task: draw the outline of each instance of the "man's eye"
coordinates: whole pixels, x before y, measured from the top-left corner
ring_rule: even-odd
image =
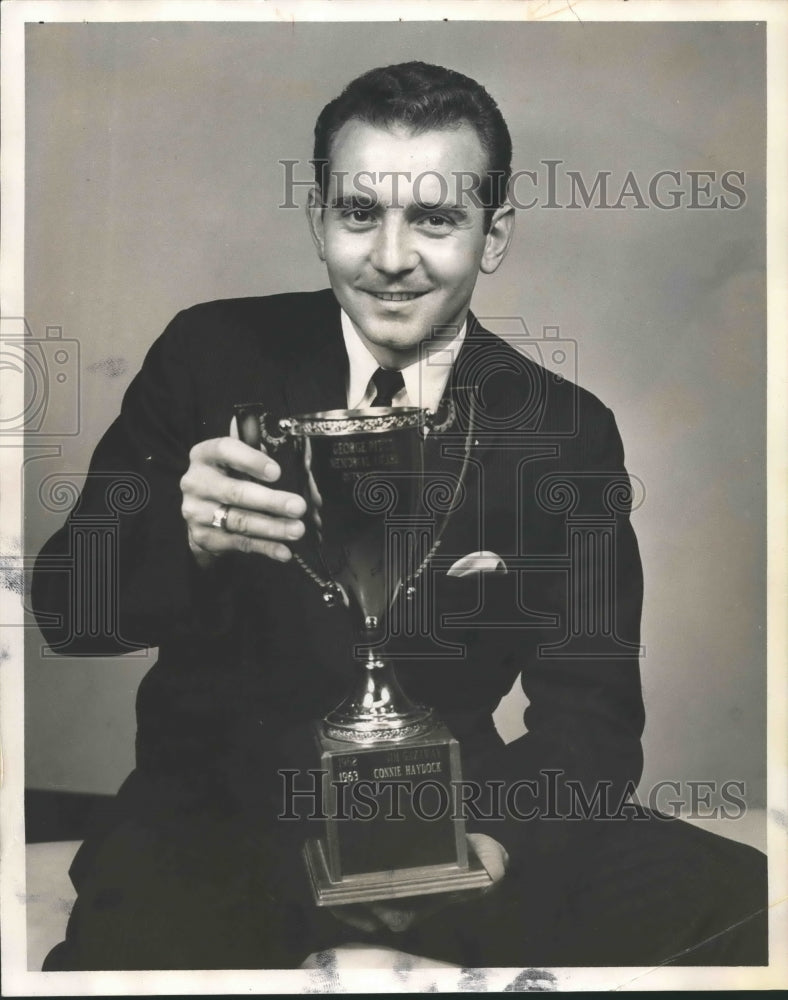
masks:
[[[344,214],[344,217],[351,222],[358,225],[368,225],[374,221],[373,211],[370,209],[354,209]]]
[[[449,229],[452,224],[451,220],[446,216],[434,214],[431,214],[424,217],[423,221],[427,228],[434,230]]]

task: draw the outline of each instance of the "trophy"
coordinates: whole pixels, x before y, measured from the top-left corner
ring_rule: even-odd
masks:
[[[296,489],[307,499],[306,535],[293,549],[295,561],[322,590],[326,605],[346,604],[353,618],[356,635],[357,680],[343,701],[312,727],[321,769],[324,822],[323,835],[306,841],[304,855],[316,905],[337,905],[487,887],[492,880],[468,842],[454,796],[461,777],[459,743],[429,707],[412,702],[399,685],[392,660],[385,653],[388,618],[396,601],[408,598],[435,551],[451,512],[428,538],[408,528],[418,520],[431,485],[424,467],[425,433],[440,433],[453,423],[451,405],[442,423],[431,411],[407,406],[323,411],[273,421],[260,404],[235,406],[239,437],[250,446],[264,448],[295,471]]]

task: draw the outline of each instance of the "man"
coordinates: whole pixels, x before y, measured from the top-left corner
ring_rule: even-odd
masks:
[[[312,951],[362,940],[465,965],[753,964],[765,961],[763,860],[758,853],[636,808],[626,800],[640,778],[643,710],[637,664],[642,573],[629,515],[622,447],[612,414],[594,396],[537,366],[480,326],[469,309],[477,276],[497,270],[511,242],[515,214],[505,198],[512,148],[503,117],[488,93],[468,77],[439,67],[413,63],[370,71],[322,110],[315,131],[316,186],[309,203],[309,228],[332,285],[330,291],[208,303],[180,313],[152,348],[124,400],[122,413],[98,445],[82,497],[66,526],[43,549],[33,599],[52,647],[71,653],[124,651],[130,642],[160,647],[160,658],[138,690],[137,765],[102,825],[84,844],[70,872],[79,892],[66,941],[50,955],[46,968],[247,968],[297,966]],[[426,575],[428,627],[392,640],[408,694],[435,707],[462,745],[464,771],[482,790],[469,812],[469,833],[494,883],[489,892],[321,911],[311,903],[299,854],[302,825],[276,820],[283,807],[278,771],[293,760],[310,767],[300,735],[344,696],[351,679],[353,634],[345,608],[327,608],[319,583],[291,556],[305,534],[305,500],[287,488],[275,457],[242,444],[231,422],[234,404],[254,400],[279,415],[388,404],[451,408],[456,418],[446,437],[431,433],[424,444],[427,467],[455,482],[465,473],[462,501],[450,515],[439,554]],[[139,494],[121,514],[116,566],[89,565],[75,582],[47,569],[48,558],[67,553],[82,520],[101,515],[124,482]],[[78,590],[108,580],[117,587],[117,614],[76,638],[67,626]],[[504,748],[490,713],[519,675],[528,696],[527,735]],[[506,817],[495,818],[494,800],[504,792]],[[601,790],[607,798],[602,817],[592,815]]]

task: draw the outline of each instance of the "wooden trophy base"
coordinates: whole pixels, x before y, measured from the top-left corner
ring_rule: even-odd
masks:
[[[433,866],[375,872],[346,876],[337,882],[331,880],[321,839],[311,839],[305,844],[304,853],[315,903],[319,906],[328,906],[371,902],[375,901],[483,888],[492,884],[492,879],[476,855],[472,845],[468,844],[468,867],[462,868],[457,865]]]
[[[314,731],[323,773],[323,801],[326,812],[323,835],[307,840],[303,852],[316,905],[338,905],[484,888],[493,882],[465,835],[465,823],[455,804],[455,789],[461,778],[459,744],[444,725],[438,722],[429,732],[391,743],[353,744],[331,738],[319,723]]]

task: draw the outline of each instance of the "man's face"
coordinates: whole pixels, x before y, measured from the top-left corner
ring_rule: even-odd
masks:
[[[493,272],[502,260],[510,241],[513,213],[509,207],[496,211],[488,234],[484,233],[484,209],[460,191],[470,172],[482,178],[487,169],[486,157],[474,128],[469,126],[414,134],[402,126],[389,130],[351,119],[336,134],[330,153],[330,181],[322,205],[310,208],[310,222],[318,253],[326,263],[333,291],[365,343],[382,366],[399,368],[418,358],[418,345],[438,327],[459,327],[464,321],[479,271]]]

